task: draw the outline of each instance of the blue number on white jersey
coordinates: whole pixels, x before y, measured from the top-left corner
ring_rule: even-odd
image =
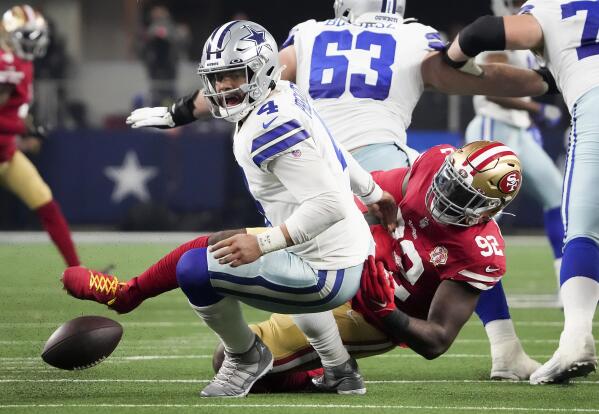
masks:
[[[332,98],[338,98],[345,92],[349,62],[347,57],[343,55],[327,56],[327,49],[329,44],[336,44],[338,52],[352,50],[353,36],[349,30],[342,31],[324,31],[316,37],[312,53],[309,86],[310,96],[315,99]],[[365,31],[360,33],[356,37],[355,49],[370,51],[373,46],[378,46],[380,50],[380,57],[371,59],[370,68],[377,72],[377,80],[375,85],[366,84],[366,74],[352,74],[350,78],[349,91],[355,98],[369,98],[377,100],[385,100],[389,95],[392,78],[392,66],[395,58],[396,42],[392,35]]]
[[[578,57],[579,60],[599,54],[599,45],[597,41],[597,37],[599,32],[599,3],[596,1],[575,1],[561,5],[562,15],[562,20],[575,16],[579,12],[586,11],[587,13],[581,40],[581,46],[576,48]]]

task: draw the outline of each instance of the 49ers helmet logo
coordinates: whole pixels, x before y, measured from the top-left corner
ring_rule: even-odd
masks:
[[[499,190],[505,194],[510,194],[518,190],[521,184],[522,179],[521,175],[519,171],[513,171],[508,173],[501,178],[498,184]]]

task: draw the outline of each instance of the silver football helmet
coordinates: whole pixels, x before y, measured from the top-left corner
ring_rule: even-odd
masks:
[[[493,12],[495,16],[507,16],[517,14],[520,9],[522,5],[525,1],[523,0],[492,0],[491,7]]]
[[[398,14],[403,17],[405,10],[405,6],[406,0],[335,0],[334,5],[335,17],[349,21],[351,23],[355,21],[360,15],[367,13],[381,13]]]
[[[198,71],[204,85],[203,93],[215,118],[221,118],[231,122],[236,122],[247,116],[255,106],[266,99],[280,77],[281,71],[279,67],[277,44],[272,36],[264,27],[249,21],[231,21],[217,28],[205,43]]]

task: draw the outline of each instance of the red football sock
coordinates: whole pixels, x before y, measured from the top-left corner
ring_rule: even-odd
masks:
[[[67,222],[64,217],[58,204],[53,199],[51,201],[38,208],[36,212],[43,226],[60,252],[68,266],[78,266],[80,263],[73,243],[71,237]]]
[[[178,247],[169,253],[145,271],[140,275],[130,280],[127,284],[129,287],[129,294],[134,294],[140,302],[148,298],[153,297],[165,292],[178,288],[178,284],[176,276],[176,267],[179,260],[182,255],[189,250],[197,248],[208,247],[208,236],[201,236]]]

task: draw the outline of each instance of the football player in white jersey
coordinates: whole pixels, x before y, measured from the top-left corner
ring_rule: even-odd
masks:
[[[532,384],[565,382],[573,377],[584,376],[596,369],[597,361],[592,329],[592,323],[599,296],[599,192],[594,190],[599,178],[599,119],[596,115],[596,109],[599,105],[599,50],[598,31],[599,1],[531,0],[525,3],[517,16],[494,17],[488,16],[482,17],[463,29],[446,53],[446,61],[450,66],[459,67],[484,50],[531,49],[544,59],[556,82],[556,86],[562,93],[572,117],[572,123],[562,197],[562,215],[566,236],[561,271],[561,297],[564,309],[564,327],[557,350],[551,359],[535,372],[529,380]]]
[[[500,141],[511,147],[519,156],[526,174],[527,185],[523,188],[541,204],[544,212],[545,230],[554,255],[554,267],[559,289],[559,276],[563,245],[564,232],[560,214],[562,186],[563,177],[558,168],[543,149],[541,133],[534,123],[543,123],[549,127],[557,125],[563,116],[558,106],[535,102],[528,98],[490,97],[478,95],[472,98],[476,116],[468,125],[465,135],[466,143],[478,140]],[[475,58],[477,64],[490,63],[503,63],[531,69],[539,67],[535,56],[527,50],[483,52]],[[492,6],[495,16],[513,15],[517,13],[526,0],[493,0]]]
[[[358,288],[364,260],[374,251],[374,243],[368,226],[353,200],[353,193],[361,197],[366,204],[390,207],[387,216],[396,221],[397,208],[392,196],[384,192],[347,152],[338,146],[310,102],[295,85],[279,80],[278,50],[274,39],[262,26],[246,21],[234,21],[218,27],[206,42],[198,71],[205,88],[203,93],[214,117],[237,123],[233,143],[235,157],[245,176],[248,188],[269,226],[256,234],[239,234],[216,243],[210,249],[200,248],[187,251],[177,263],[177,280],[194,310],[220,338],[227,351],[226,361],[214,379],[202,392],[202,396],[245,396],[255,381],[272,367],[272,355],[244,322],[238,300],[264,310],[287,313],[304,313],[293,317],[329,369],[336,392],[364,394],[365,387],[356,365],[342,345],[338,330],[330,310],[349,300]],[[136,123],[135,111],[127,122]]]

